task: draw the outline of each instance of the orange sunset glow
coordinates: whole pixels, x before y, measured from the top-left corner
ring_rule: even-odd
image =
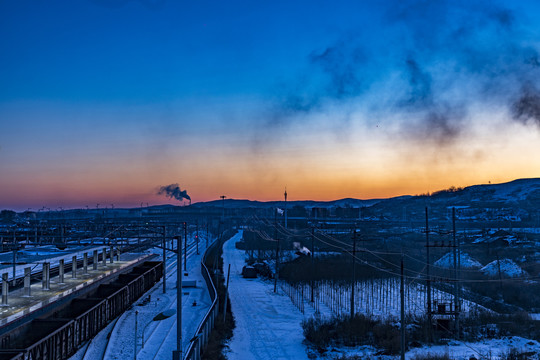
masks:
[[[534,34],[536,28],[519,5],[515,5],[516,26],[502,29],[494,19],[486,19],[484,30],[473,29],[458,43],[454,33],[470,22],[467,16],[485,16],[475,8],[455,21],[417,17],[405,10],[399,17],[385,6],[373,4],[355,13],[336,6],[313,14],[312,20],[290,22],[280,11],[275,16],[247,17],[252,30],[240,32],[216,14],[178,8],[173,4],[149,14],[141,4],[110,9],[91,2],[64,10],[73,15],[48,22],[42,14],[57,18],[54,8],[7,6],[1,14],[20,14],[5,18],[1,39],[5,55],[0,71],[3,89],[0,93],[0,207],[12,209],[111,206],[122,207],[180,203],[156,192],[161,185],[178,184],[196,202],[218,199],[220,195],[239,199],[280,200],[286,186],[292,199],[333,200],[348,197],[366,199],[419,194],[454,187],[540,176],[540,96]],[[99,32],[81,14],[90,13],[104,22]],[[137,26],[141,19],[157,26],[152,37]],[[58,29],[74,25],[88,37],[80,38]],[[170,18],[169,14],[186,14],[185,22]],[[302,7],[289,9],[304,20]],[[24,26],[41,31],[24,32]]]

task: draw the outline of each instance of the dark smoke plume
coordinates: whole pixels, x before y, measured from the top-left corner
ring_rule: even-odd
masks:
[[[412,57],[406,60],[405,64],[409,77],[410,93],[408,99],[406,99],[406,105],[413,106],[429,106],[433,104],[432,81],[430,74],[422,70],[419,65]]]
[[[326,87],[320,96],[341,99],[348,98],[360,94],[363,88],[361,79],[359,78],[358,71],[364,59],[363,50],[357,47],[350,48],[341,44],[337,44],[327,48],[323,51],[319,53],[312,52],[309,57],[310,63],[319,67],[326,76],[328,80]]]
[[[528,86],[523,88],[520,96],[518,100],[513,103],[512,108],[512,114],[514,118],[524,123],[532,122],[538,126],[540,126],[540,91],[532,86]]]
[[[470,110],[480,107],[489,108],[505,104],[511,115],[508,120],[540,126],[540,90],[527,84],[540,84],[540,59],[537,37],[530,25],[534,20],[532,15],[512,9],[499,1],[483,0],[474,1],[456,0],[412,1],[387,0],[378,7],[381,23],[363,24],[362,28],[351,30],[308,54],[306,58],[306,74],[292,80],[288,88],[279,88],[280,96],[272,107],[266,123],[267,127],[283,130],[283,126],[294,122],[309,121],[312,114],[324,114],[327,110],[348,109],[357,104],[377,117],[396,117],[402,119],[400,132],[404,132],[421,141],[430,140],[442,145],[451,144],[467,130],[474,118]],[[336,129],[347,123],[347,117],[337,113],[332,116]],[[379,97],[371,90],[383,88],[384,96]]]
[[[191,201],[191,199],[186,190],[181,190],[178,184],[171,184],[169,185],[160,187],[158,192],[159,196],[164,194],[170,198],[174,198],[177,200],[181,201],[185,199]]]
[[[306,115],[321,112],[330,101],[345,101],[360,95],[365,91],[365,83],[362,78],[363,74],[362,65],[366,62],[367,56],[361,46],[357,46],[347,38],[320,50],[314,50],[307,57],[307,62],[309,69],[308,73],[299,77],[285,85],[280,86],[276,88],[277,98],[269,112],[266,124],[268,128],[281,127],[293,121],[297,121]]]

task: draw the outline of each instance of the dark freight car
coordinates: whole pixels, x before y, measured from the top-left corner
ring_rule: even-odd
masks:
[[[157,283],[163,275],[163,266],[161,262],[146,262],[132,269],[131,273],[119,276],[117,280],[110,284],[100,285],[96,291],[84,298],[75,299],[67,306],[57,311],[46,319],[36,319],[2,336],[0,340],[0,360],[63,360],[73,355],[82,344],[93,337],[111,321],[126,310],[129,306]]]

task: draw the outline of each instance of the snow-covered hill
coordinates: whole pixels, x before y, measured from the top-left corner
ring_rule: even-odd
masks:
[[[462,252],[459,260],[460,262],[461,268],[481,268],[483,265],[469,255],[469,254]],[[452,252],[448,252],[433,264],[436,266],[444,268],[453,268],[454,264],[454,257]]]
[[[499,273],[499,267],[500,269],[501,276],[506,277],[522,277],[527,276],[527,273],[520,268],[516,263],[509,259],[501,259],[500,261],[496,260],[491,262],[485,266],[480,269],[483,273],[489,276],[497,277]]]

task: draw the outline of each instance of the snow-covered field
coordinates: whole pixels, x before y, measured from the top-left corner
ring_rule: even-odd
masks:
[[[355,312],[381,319],[386,318],[398,318],[400,313],[400,281],[396,278],[387,278],[385,279],[375,279],[357,282],[355,286]],[[330,310],[329,312],[320,311],[326,316],[335,315],[349,315],[350,311],[351,285],[343,282],[320,281],[315,284],[314,298],[317,311],[323,306]],[[408,316],[421,316],[425,313],[427,292],[425,284],[415,281],[406,281],[404,289],[405,311]],[[287,289],[286,292],[297,304],[299,296],[304,299],[304,304],[309,304],[311,289],[308,283],[295,285],[292,289]],[[432,287],[432,301],[441,304],[445,304],[445,311],[453,311],[453,294],[437,289]],[[460,300],[461,311],[477,311],[486,308],[466,300]]]
[[[468,360],[472,359],[489,360],[498,360],[512,349],[514,349],[521,353],[529,353],[528,359],[533,360],[540,359],[540,343],[519,337],[511,337],[503,339],[487,339],[483,341],[474,343],[457,341],[451,341],[445,345],[425,346],[411,349],[405,353],[405,358],[409,360],[413,359],[418,356],[425,356],[430,355],[437,356],[447,355],[453,360]],[[397,360],[401,356],[380,355],[376,355],[380,350],[370,346],[359,346],[354,348],[346,347],[331,347],[324,355],[318,354],[317,359],[324,360],[336,360],[346,356],[358,356],[361,358],[367,358],[375,360]]]
[[[226,354],[229,360],[242,359],[257,359],[261,360],[280,359],[339,359],[345,356],[385,360],[399,359],[399,356],[375,355],[381,350],[370,346],[346,347],[330,347],[323,354],[304,342],[301,325],[302,320],[316,315],[307,298],[309,293],[305,288],[303,301],[304,315],[280,289],[277,294],[273,292],[273,282],[261,279],[245,279],[240,276],[246,254],[233,246],[242,236],[238,234],[224,245],[224,267],[231,263],[231,270],[229,290],[232,310],[236,321],[233,337],[228,344],[229,348]],[[511,349],[532,354],[530,359],[540,359],[540,343],[518,337],[500,339],[488,339],[475,343],[452,341],[445,345],[425,346],[411,349],[406,352],[406,359],[411,359],[419,355],[435,354],[440,355],[448,354],[452,360],[469,360],[473,356],[477,359],[497,360]],[[367,285],[359,286],[359,303],[369,303],[370,299],[373,304],[380,303],[392,309],[391,314],[398,312],[399,286],[388,286],[395,282],[388,278],[388,284],[383,284],[371,294],[371,283],[367,292]],[[340,295],[334,295],[334,301],[342,304],[339,311],[347,310],[350,293],[343,287]],[[417,287],[416,291],[411,290],[409,296],[424,301],[422,284],[410,284]],[[322,316],[329,316],[332,311],[321,302]],[[464,303],[464,307],[475,307],[475,304]],[[383,286],[395,290],[383,290]],[[375,310],[370,314],[377,315]]]
[[[475,343],[456,341],[451,341],[446,345],[441,345],[412,349],[406,354],[406,358],[409,359],[418,355],[424,355],[428,353],[441,355],[448,354],[452,359],[459,360],[468,360],[472,358],[481,359],[498,360],[511,349],[515,349],[521,352],[531,353],[529,359],[540,359],[540,343],[537,341],[530,340],[515,336],[502,339],[488,339]]]

